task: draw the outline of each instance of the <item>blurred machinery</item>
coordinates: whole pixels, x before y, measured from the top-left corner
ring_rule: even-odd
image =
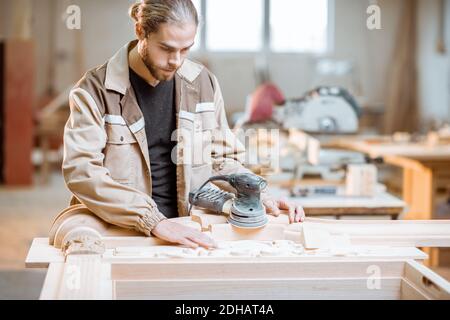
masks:
[[[308,133],[329,134],[349,134],[358,132],[358,119],[361,114],[361,109],[357,102],[345,89],[337,87],[319,87],[305,94],[301,99],[288,100],[283,108],[278,108],[278,113],[275,117],[280,120],[284,128],[291,129],[298,129]]]
[[[266,122],[251,122],[252,118],[247,116],[247,122],[239,128],[244,129],[258,129],[249,140],[253,146],[257,144],[257,149],[260,162],[268,163],[279,172],[291,172],[293,181],[309,178],[313,178],[324,181],[331,181],[333,186],[340,182],[345,181],[347,195],[373,195],[377,179],[375,166],[371,164],[379,159],[371,159],[359,152],[321,148],[321,138],[328,136],[345,135],[357,133],[361,108],[348,91],[340,87],[322,86],[308,92],[301,98],[286,100],[280,107],[274,107],[269,113],[266,107],[261,114],[266,115]],[[310,193],[336,193],[336,187],[322,187],[306,191]],[[279,129],[278,141],[274,141],[274,135],[269,130],[262,134],[263,129]],[[252,113],[258,112],[253,104]],[[261,159],[263,155],[271,159]]]

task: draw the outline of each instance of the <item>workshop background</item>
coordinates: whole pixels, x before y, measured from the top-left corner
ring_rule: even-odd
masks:
[[[297,99],[319,86],[338,86],[347,90],[356,100],[361,109],[358,134],[376,137],[394,137],[420,143],[420,137],[449,144],[450,100],[450,1],[435,0],[195,0],[195,4],[203,18],[195,46],[190,56],[206,65],[218,78],[222,88],[229,123],[233,126],[248,115],[252,93],[264,83],[273,83],[286,99]],[[128,14],[128,8],[135,1],[115,0],[0,0],[0,295],[0,299],[38,299],[45,274],[45,270],[25,270],[24,261],[33,237],[47,237],[53,217],[68,205],[69,195],[61,175],[63,128],[68,115],[68,92],[87,70],[103,63],[128,41],[134,39],[133,23]],[[442,183],[421,185],[423,193],[432,192],[431,219],[438,213],[440,218],[450,216],[450,151],[439,171]],[[386,192],[408,203],[399,218],[408,218],[408,211],[412,206],[405,197],[405,183],[401,168],[382,164],[378,166],[378,182],[386,187]],[[448,278],[448,254],[443,253],[439,263],[433,268]],[[380,8],[380,28],[370,23],[375,11],[367,11],[374,5]],[[78,9],[80,14],[80,29],[73,19]]]

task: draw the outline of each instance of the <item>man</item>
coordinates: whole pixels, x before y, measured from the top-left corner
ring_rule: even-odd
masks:
[[[222,96],[216,77],[201,65],[185,58],[193,44],[198,25],[198,17],[195,8],[190,0],[145,0],[132,6],[129,13],[135,21],[135,31],[138,40],[129,43],[105,64],[88,72],[72,90],[70,96],[71,113],[65,129],[63,172],[67,186],[74,196],[70,205],[81,204],[106,222],[126,228],[130,228],[171,242],[193,247],[202,246],[207,248],[215,245],[212,240],[200,232],[166,219],[188,214],[188,192],[197,188],[212,175],[248,172],[242,165],[244,150],[231,133],[226,120]],[[298,222],[304,219],[303,209],[285,201],[271,200],[269,196],[264,196],[264,203],[269,213],[277,216],[282,208],[290,211],[290,222]],[[196,150],[208,150],[207,157],[200,163],[192,163],[191,157],[197,155]],[[197,138],[197,133],[212,137],[212,139]]]

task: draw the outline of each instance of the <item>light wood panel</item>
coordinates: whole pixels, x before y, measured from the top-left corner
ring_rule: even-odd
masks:
[[[250,279],[225,280],[187,280],[182,281],[176,280],[156,281],[115,281],[115,298],[120,299],[190,300],[195,299],[222,300],[275,300],[284,299],[288,300],[337,299],[344,299],[367,300],[372,299],[391,300],[400,299],[401,278],[381,279],[381,290],[371,290],[367,288],[367,278],[333,279],[285,279],[258,280]]]

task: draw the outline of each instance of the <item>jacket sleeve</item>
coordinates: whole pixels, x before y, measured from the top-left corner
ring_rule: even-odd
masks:
[[[113,180],[107,168],[103,166],[104,156],[102,152],[106,145],[107,137],[104,127],[104,121],[100,111],[91,95],[85,89],[77,88],[70,92],[70,116],[66,124],[64,134],[64,156],[62,170],[67,187],[79,201],[95,214],[107,222],[118,226],[136,230],[150,236],[152,230],[158,223],[166,218],[158,209],[156,204],[150,196],[136,189],[121,184]]]
[[[249,169],[245,168],[244,165],[246,158],[245,148],[244,146],[230,129],[228,123],[224,107],[224,102],[221,90],[217,78],[211,74],[214,86],[214,103],[216,107],[216,119],[218,123],[218,129],[213,135],[212,150],[212,156],[213,174],[218,175],[224,175],[238,173],[252,173]]]

